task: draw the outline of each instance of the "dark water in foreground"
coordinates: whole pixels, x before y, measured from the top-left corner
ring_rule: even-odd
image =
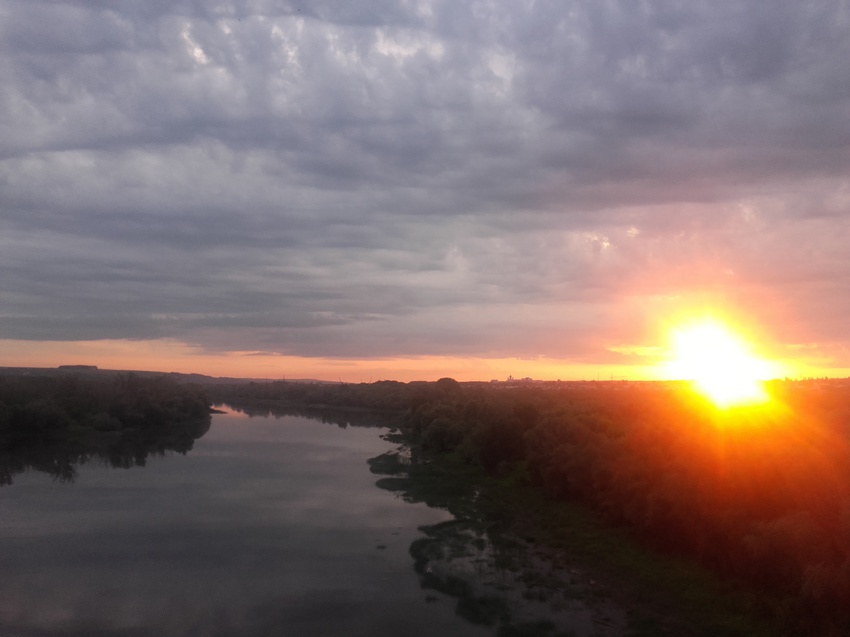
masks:
[[[345,636],[494,635],[498,628],[475,625],[457,614],[453,600],[423,587],[409,548],[424,535],[417,527],[448,521],[449,513],[404,501],[392,492],[377,488],[366,461],[395,447],[380,438],[381,428],[340,427],[294,416],[248,418],[240,414],[214,415],[211,427],[188,454],[149,458],[145,468],[116,469],[100,464],[82,465],[74,482],[66,485],[34,471],[17,475],[13,485],[0,488],[0,637],[240,635]]]
[[[367,459],[392,448],[374,428],[346,428],[298,417],[251,418],[235,415],[215,415],[210,430],[188,454],[148,459],[146,467],[125,470],[84,464],[72,484],[55,483],[48,475],[29,471],[16,477],[14,485],[0,488],[0,635],[377,635],[466,635],[478,632],[454,614],[450,605],[428,604],[413,569],[408,547],[420,534],[416,527],[447,519],[447,513],[407,503],[374,486],[376,477],[368,471]]]

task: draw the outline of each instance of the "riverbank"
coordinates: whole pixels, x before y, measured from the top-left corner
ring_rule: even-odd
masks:
[[[664,635],[687,637],[744,637],[782,634],[761,616],[757,599],[742,589],[724,582],[691,562],[654,551],[638,544],[622,530],[605,525],[595,514],[574,503],[552,500],[528,484],[522,469],[494,478],[454,453],[424,453],[399,431],[388,437],[399,445],[399,451],[372,459],[372,471],[382,476],[377,485],[395,492],[405,499],[447,509],[455,516],[455,523],[423,529],[427,537],[410,548],[423,588],[454,598],[459,613],[475,623],[497,626],[499,637],[514,635],[594,635],[640,637]]]

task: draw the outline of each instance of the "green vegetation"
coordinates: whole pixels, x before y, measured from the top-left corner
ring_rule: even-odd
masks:
[[[489,476],[500,487],[488,487],[494,501],[491,523],[572,552],[645,574],[645,588],[664,589],[699,623],[705,623],[725,597],[737,599],[748,612],[729,611],[724,618],[709,622],[718,634],[758,634],[745,617],[755,614],[774,623],[773,634],[814,635],[850,635],[850,386],[845,382],[777,382],[768,387],[773,398],[769,405],[721,411],[680,383],[565,383],[504,385],[462,384],[446,379],[433,384],[394,384],[386,404],[404,410],[398,437],[412,449],[412,463],[430,467],[407,485],[404,467],[390,472],[382,465],[380,487],[402,489],[405,497],[447,507],[455,496],[439,474],[453,475],[453,480],[474,481],[475,470]],[[333,404],[335,392],[374,397],[379,386],[324,386],[322,401]],[[574,525],[585,507],[601,522],[578,534]],[[723,584],[694,585],[704,575],[697,565],[720,577]],[[655,552],[650,560],[637,557],[635,541]],[[653,618],[634,618],[652,635]],[[475,506],[486,506],[486,498],[479,497]]]
[[[537,529],[553,528],[546,541],[558,543],[564,527],[556,519],[566,510],[561,503],[578,502],[597,512],[602,519],[661,552],[695,561],[754,592],[751,603],[790,634],[811,635],[844,634],[850,622],[850,456],[847,438],[848,393],[845,388],[782,383],[772,388],[776,400],[768,407],[721,411],[701,400],[682,385],[606,383],[557,387],[457,387],[440,399],[417,404],[408,411],[402,428],[412,447],[434,457],[451,456],[520,487],[525,485],[520,509],[503,506],[511,491],[497,492],[507,523],[521,529],[523,519],[533,513]],[[606,555],[624,564],[637,558],[624,552],[627,542],[618,540],[591,554]],[[588,547],[605,534],[563,539],[564,548]],[[705,593],[689,590],[690,574],[674,585],[682,591],[678,599],[698,598]],[[712,634],[752,634],[746,631],[731,632],[739,620],[729,619],[726,629]],[[651,563],[642,563],[638,570],[651,571]]]
[[[272,411],[306,409],[321,409],[336,408],[348,411],[367,410],[372,413],[383,411],[398,413],[419,402],[423,402],[438,396],[435,383],[404,383],[393,381],[382,381],[374,383],[349,384],[343,383],[315,383],[277,381],[266,383],[246,383],[211,385],[205,389],[213,403],[224,403],[257,410],[265,408]]]
[[[682,562],[640,562],[636,570],[652,574],[646,580],[681,571],[682,578],[669,586],[681,593],[676,599],[718,598],[691,589],[688,564],[698,564],[721,577],[730,590],[747,590],[746,602],[756,613],[776,623],[787,635],[850,635],[850,385],[845,381],[775,382],[768,389],[774,400],[763,406],[720,410],[680,383],[633,383],[463,384],[444,378],[436,383],[306,384],[280,382],[215,389],[224,399],[309,409],[330,406],[358,410],[376,409],[399,417],[404,440],[420,457],[439,458],[444,470],[467,481],[467,470],[477,470],[524,491],[520,509],[510,511],[502,505],[512,491],[501,492],[494,515],[508,516],[505,528],[518,527],[534,507],[537,529],[528,532],[575,552],[581,547],[626,566],[637,559],[626,547],[629,539]],[[562,512],[576,503],[592,511],[608,529],[619,529],[620,538],[597,550],[592,547],[610,535],[597,531],[571,538],[557,519],[574,515]],[[453,498],[439,480],[421,476],[405,497],[420,498],[424,490],[437,505]],[[731,617],[715,634],[749,634]],[[400,472],[381,479],[380,486],[400,489],[405,477]],[[646,634],[652,634],[653,621],[646,619]],[[665,565],[656,574],[652,563]]]
[[[493,476],[454,453],[432,454],[413,446],[411,456],[393,451],[370,460],[372,471],[384,476],[377,485],[397,492],[403,499],[449,510],[455,519],[422,528],[426,536],[411,543],[410,552],[423,587],[457,599],[457,613],[486,619],[486,625],[499,625],[499,635],[569,635],[548,619],[579,601],[603,626],[612,604],[629,609],[628,617],[610,620],[611,634],[627,634],[633,637],[651,637],[661,635],[746,637],[776,635],[776,631],[752,610],[752,598],[745,591],[729,587],[694,563],[645,547],[622,529],[613,528],[582,505],[550,498],[515,471]],[[525,601],[548,610],[516,617],[514,604],[505,604],[503,596],[519,591]],[[453,562],[475,563],[474,580],[483,588],[456,574]]]
[[[195,440],[206,432],[210,423],[210,409],[206,396],[196,388],[179,384],[168,378],[141,378],[131,374],[100,379],[84,378],[71,374],[51,377],[0,377],[0,484],[11,484],[14,475],[29,469],[43,471],[62,481],[72,481],[76,475],[75,466],[98,457],[117,467],[142,466],[149,455],[174,451],[185,453],[191,449]]]
[[[114,376],[90,377],[72,374],[46,377],[0,377],[0,484],[29,468],[46,471],[61,481],[73,479],[76,465],[98,457],[122,467],[144,464],[148,455],[173,450],[185,453],[209,425],[209,400],[236,405],[250,413],[300,413],[343,425],[374,422],[378,412],[399,425],[391,439],[405,446],[407,453],[382,455],[371,462],[379,484],[409,500],[450,509],[459,523],[427,529],[424,541],[410,549],[428,589],[458,598],[458,612],[473,621],[498,627],[502,634],[553,634],[554,628],[535,619],[510,617],[495,593],[469,589],[465,583],[427,571],[433,560],[459,555],[466,559],[490,551],[499,568],[514,574],[529,601],[557,596],[586,601],[606,598],[608,591],[572,583],[525,562],[523,549],[554,550],[556,558],[598,569],[623,585],[616,597],[634,600],[629,624],[634,635],[676,634],[747,635],[850,635],[850,390],[842,383],[775,383],[770,389],[774,399],[768,406],[721,411],[697,397],[685,384],[639,383],[461,384],[446,378],[434,383],[323,384],[319,383],[246,383],[200,389],[163,377]],[[764,629],[754,617],[764,618],[779,628]]]

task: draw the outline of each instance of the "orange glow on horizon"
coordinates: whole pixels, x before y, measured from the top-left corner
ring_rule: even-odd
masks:
[[[0,340],[0,367],[53,367],[76,364],[95,365],[102,369],[196,373],[217,377],[268,379],[310,379],[356,383],[383,380],[407,382],[418,380],[432,381],[447,376],[460,381],[478,381],[530,378],[537,380],[593,381],[626,380],[674,380],[683,376],[673,372],[658,359],[672,360],[662,348],[645,346],[611,347],[604,354],[609,361],[605,363],[543,356],[522,357],[451,356],[447,355],[386,357],[357,359],[310,357],[247,351],[210,351],[176,340],[114,340],[89,341],[40,341]],[[850,377],[850,367],[833,365],[821,356],[804,358],[805,351],[801,351],[799,360],[771,357],[776,363],[765,378],[797,377]],[[610,361],[611,352],[625,354],[622,361]]]
[[[102,369],[197,373],[215,377],[249,378],[275,380],[284,379],[309,379],[357,383],[384,380],[407,382],[420,380],[433,381],[443,377],[452,377],[459,381],[474,381],[505,380],[510,376],[516,379],[528,377],[538,380],[585,380],[617,378],[641,379],[650,377],[636,370],[634,366],[602,366],[546,357],[514,358],[510,357],[414,356],[354,359],[297,356],[246,351],[212,352],[177,341],[162,339],[144,341],[112,340],[55,342],[51,341],[0,341],[0,350],[3,354],[0,365],[15,367],[54,367],[71,364],[95,365]]]

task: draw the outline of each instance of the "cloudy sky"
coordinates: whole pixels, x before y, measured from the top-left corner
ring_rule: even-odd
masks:
[[[218,375],[317,377],[357,381],[382,378],[557,378],[651,376],[670,324],[694,313],[721,313],[752,339],[759,353],[820,375],[850,375],[850,3],[846,0],[783,1],[567,0],[0,0],[0,365],[97,364],[104,367],[196,371]]]

